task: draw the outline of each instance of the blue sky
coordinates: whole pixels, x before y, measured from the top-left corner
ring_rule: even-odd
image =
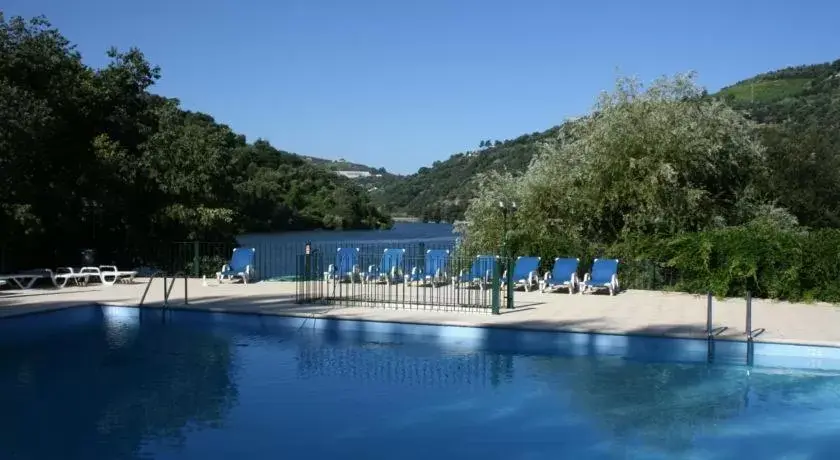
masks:
[[[706,1],[702,2],[593,0],[579,2],[552,0],[209,0],[197,1],[175,0],[4,0],[2,9],[7,16],[45,14],[79,49],[90,66],[104,65],[106,48],[113,45],[123,49],[137,45],[152,63],[161,66],[163,77],[153,91],[180,99],[185,108],[206,112],[252,139],[262,137],[283,150],[327,158],[343,158],[406,174],[459,151],[476,148],[480,140],[512,138],[559,124],[567,117],[587,113],[599,91],[611,88],[617,75],[634,75],[648,81],[660,75],[695,70],[701,83],[711,91],[761,72],[786,66],[829,61],[840,58],[840,2],[829,0]]]

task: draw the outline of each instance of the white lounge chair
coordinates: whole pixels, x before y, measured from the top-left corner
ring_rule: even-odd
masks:
[[[38,271],[28,271],[7,275],[0,275],[0,280],[7,281],[7,282],[11,281],[11,285],[23,289],[30,289],[38,280],[50,277],[49,273],[45,270],[40,270]]]
[[[134,278],[137,274],[137,271],[120,271],[115,265],[104,265],[97,267],[82,267],[78,273],[81,274],[86,274],[93,278],[98,278],[103,285],[113,285],[119,282],[133,283]]]
[[[77,285],[87,285],[92,274],[90,273],[75,272],[73,268],[69,267],[58,267],[55,272],[47,270],[54,285],[58,288],[64,288],[72,280]]]

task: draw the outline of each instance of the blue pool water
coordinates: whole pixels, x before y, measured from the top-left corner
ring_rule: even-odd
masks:
[[[467,459],[649,458],[653,459],[836,458],[840,442],[840,382],[837,371],[790,370],[723,364],[660,362],[576,353],[557,355],[543,352],[523,341],[495,340],[487,333],[481,344],[463,337],[445,340],[428,335],[401,335],[329,325],[317,328],[301,319],[292,328],[288,319],[257,316],[93,307],[0,320],[0,459],[300,459]],[[516,353],[517,345],[531,351]]]

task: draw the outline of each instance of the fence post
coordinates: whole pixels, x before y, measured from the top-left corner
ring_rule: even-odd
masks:
[[[193,241],[193,275],[196,277],[200,276],[200,268],[199,241]]]
[[[304,258],[304,280],[309,281],[312,277],[311,254],[311,242],[307,241],[305,245]]]
[[[713,315],[712,311],[713,307],[713,296],[712,292],[707,292],[707,318],[706,325],[707,323],[706,329],[708,339],[713,339]]]
[[[492,314],[496,315],[500,315],[500,292],[501,264],[497,261],[494,265],[492,285],[492,296],[491,294],[492,302]]]
[[[511,309],[513,308],[513,282],[513,263],[512,258],[509,254],[505,259],[506,273],[506,308]]]
[[[747,291],[746,296],[746,317],[745,321],[747,326],[745,327],[748,341],[753,341],[752,320],[752,296],[750,291]]]

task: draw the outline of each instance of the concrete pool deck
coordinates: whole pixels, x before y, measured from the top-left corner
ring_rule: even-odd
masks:
[[[204,287],[201,280],[191,278],[188,285],[189,305],[183,305],[184,281],[178,279],[170,297],[170,307],[221,312],[256,313],[291,316],[475,327],[500,327],[555,331],[651,335],[655,336],[706,338],[706,297],[688,294],[629,290],[612,297],[605,295],[570,295],[561,293],[515,292],[515,309],[503,310],[501,315],[470,311],[439,311],[416,305],[413,309],[378,306],[298,305],[294,303],[295,282],[261,282],[247,285],[209,282]],[[840,308],[829,304],[799,304],[753,299],[752,329],[759,332],[754,341],[840,346]],[[0,318],[30,313],[97,304],[137,306],[148,280],[138,279],[132,284],[51,289],[0,290]],[[713,327],[719,330],[717,339],[746,340],[745,322],[746,310],[744,299],[714,300]],[[151,308],[163,305],[162,281],[155,280],[144,303]]]

